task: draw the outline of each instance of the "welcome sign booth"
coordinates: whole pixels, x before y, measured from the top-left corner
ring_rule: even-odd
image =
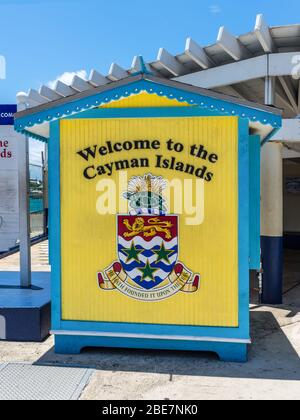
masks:
[[[16,130],[49,143],[50,215],[50,254],[52,269],[52,328],[57,353],[79,353],[82,348],[94,346],[128,348],[199,350],[216,352],[222,360],[246,361],[249,341],[249,271],[260,268],[260,147],[281,125],[280,111],[190,86],[141,73],[122,80],[18,113],[15,124]]]

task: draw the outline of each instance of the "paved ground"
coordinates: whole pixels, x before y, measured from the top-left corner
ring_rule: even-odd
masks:
[[[32,246],[32,271],[50,271],[50,268],[48,258],[48,241],[44,241]],[[0,271],[19,271],[20,257],[19,253],[15,253],[3,259],[0,259]]]
[[[50,338],[41,344],[0,342],[0,363],[13,362],[30,362],[39,366],[47,365],[65,367],[88,367],[96,370],[81,396],[82,399],[120,400],[145,399],[163,400],[168,399],[286,399],[300,400],[300,253],[289,253],[286,260],[287,264],[284,305],[276,307],[253,306],[251,311],[253,344],[250,350],[250,362],[244,365],[219,362],[213,355],[178,352],[160,352],[117,350],[87,350],[79,356],[58,356],[53,353],[53,339]],[[40,270],[41,262],[37,260],[36,265]],[[0,260],[0,270],[3,264]],[[39,255],[38,249],[35,254]]]
[[[0,401],[3,400],[78,400],[88,382],[93,371],[89,369],[73,367],[66,367],[42,366],[24,363],[9,363],[0,365]]]

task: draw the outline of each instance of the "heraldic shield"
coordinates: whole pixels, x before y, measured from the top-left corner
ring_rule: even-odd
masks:
[[[164,300],[180,292],[189,293],[195,293],[199,290],[200,274],[195,274],[178,261],[179,253],[179,217],[175,215],[167,215],[166,203],[162,193],[166,186],[164,178],[148,174],[142,177],[133,177],[129,184],[128,192],[124,193],[124,197],[129,200],[131,210],[129,215],[117,215],[116,237],[118,262],[117,260],[109,267],[97,274],[98,283],[101,291],[112,291],[117,290],[127,296],[134,299],[147,302]]]
[[[118,216],[118,254],[120,262],[126,274],[139,286],[146,290],[150,290],[160,285],[173,271],[178,259],[178,216],[161,216],[157,217],[145,216]]]

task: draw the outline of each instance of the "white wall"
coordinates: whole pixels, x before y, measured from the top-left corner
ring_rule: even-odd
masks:
[[[4,252],[15,245],[19,235],[19,217],[18,194],[18,141],[22,141],[22,137],[14,131],[13,126],[0,126],[0,252]],[[6,141],[8,143],[7,147],[3,147]]]

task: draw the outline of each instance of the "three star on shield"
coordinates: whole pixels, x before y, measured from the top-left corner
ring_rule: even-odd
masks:
[[[126,274],[140,287],[146,290],[150,290],[158,286],[167,279],[174,269],[178,258],[178,220],[177,216],[161,216],[157,217],[147,216],[118,216],[118,251],[119,259]]]

